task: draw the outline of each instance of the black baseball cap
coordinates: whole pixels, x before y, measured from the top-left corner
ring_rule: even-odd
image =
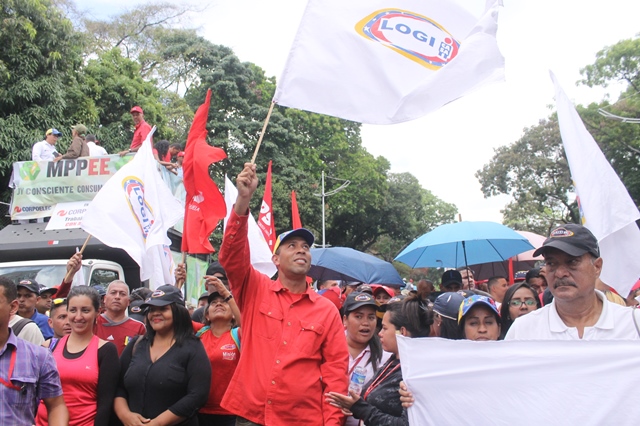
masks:
[[[52,296],[53,296],[57,293],[58,289],[54,287],[49,288],[42,284],[39,285],[40,289],[40,292],[38,293],[42,296],[44,294],[49,294]]]
[[[379,306],[378,309],[381,312],[386,312],[389,305],[395,303],[403,302],[405,300],[406,296],[401,294],[399,295],[394,296],[390,299],[389,299],[387,303]]]
[[[209,293],[207,292],[203,292],[205,293],[202,293],[200,297],[199,296],[198,300],[207,299],[208,299],[209,295]]]
[[[462,294],[453,292],[446,292],[437,297],[434,303],[433,307],[433,311],[444,317],[452,320],[457,321],[460,306],[465,299],[465,298]]]
[[[222,266],[219,262],[215,261],[215,262],[210,263],[207,269],[206,274],[207,276],[211,276],[217,273],[221,274],[224,278],[225,280],[227,277],[226,272]]]
[[[445,287],[449,285],[449,284],[456,283],[462,286],[462,277],[459,271],[455,270],[448,270],[443,273],[441,279],[441,283],[442,287]]]
[[[370,306],[377,310],[378,306],[374,298],[371,294],[363,292],[351,292],[347,297],[345,302],[343,306],[344,314],[347,315],[351,312],[361,307],[366,306]]]
[[[27,280],[22,280],[17,284],[17,288],[21,287],[26,289],[29,291],[38,295],[40,294],[40,287],[36,281],[31,279],[25,279]]]
[[[544,255],[548,248],[555,248],[572,256],[578,257],[583,255],[588,252],[595,257],[600,257],[598,241],[588,228],[578,224],[566,224],[555,228],[551,232],[548,238],[544,241],[543,246],[539,248],[534,252],[534,256]]]
[[[185,304],[181,291],[176,287],[172,285],[164,285],[158,287],[152,294],[141,306],[142,309],[145,309],[151,306],[164,306],[168,305],[172,303],[176,303],[182,306],[185,306]]]

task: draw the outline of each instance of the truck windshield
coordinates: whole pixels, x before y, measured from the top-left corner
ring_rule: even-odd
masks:
[[[5,267],[0,267],[0,276],[4,276],[17,283],[22,280],[27,279],[35,280],[39,284],[49,287],[58,286],[62,281],[66,274],[66,264],[64,265],[39,265],[27,266]],[[79,285],[88,284],[88,276],[91,267],[82,265],[81,273],[77,273],[74,277],[72,285]]]

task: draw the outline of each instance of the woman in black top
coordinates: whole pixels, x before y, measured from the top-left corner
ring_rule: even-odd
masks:
[[[390,303],[381,307],[385,312],[382,322],[382,328],[379,334],[383,349],[393,354],[387,362],[381,367],[362,391],[360,396],[352,392],[347,396],[334,392],[326,394],[327,400],[331,405],[342,408],[345,414],[351,414],[356,418],[363,420],[366,426],[404,426],[409,424],[406,410],[402,407],[398,391],[402,376],[401,368],[396,337],[396,332],[409,337],[428,337],[433,319],[433,311],[417,296],[413,296],[401,302]]]
[[[169,284],[159,287],[141,307],[148,310],[145,315],[147,331],[145,335],[130,343],[125,349],[121,357],[121,373],[120,382],[114,405],[117,416],[124,425],[197,425],[197,411],[207,400],[211,378],[211,368],[205,351],[201,343],[193,334],[192,324],[179,289]]]

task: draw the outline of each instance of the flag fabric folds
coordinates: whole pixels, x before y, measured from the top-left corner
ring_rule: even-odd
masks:
[[[255,220],[251,214],[249,214],[248,225],[248,238],[250,249],[250,257],[251,263],[254,268],[262,273],[271,277],[276,273],[277,269],[272,260],[272,251],[265,240],[263,235]],[[227,213],[224,222],[225,228],[230,215],[237,198],[238,193],[235,186],[228,177],[225,177],[225,199],[227,207]]]
[[[210,146],[206,141],[207,132],[206,126],[210,104],[211,90],[207,90],[206,101],[197,109],[188,137],[183,164],[183,177],[186,194],[182,244],[182,251],[195,254],[204,253],[213,253],[214,249],[209,241],[209,237],[219,222],[227,214],[223,196],[209,174],[209,166],[213,163],[226,158],[226,154],[222,149]]]
[[[167,235],[168,228],[172,226],[182,217],[183,211],[180,202],[175,199],[163,181],[152,153],[151,138],[155,130],[155,126],[133,159],[109,179],[89,205],[82,222],[81,228],[107,245],[125,250],[140,267],[140,280],[151,279],[154,286],[173,283],[173,273],[169,270],[171,263],[165,246],[169,246],[171,242]]]
[[[591,135],[587,130],[575,108],[559,84],[554,74],[550,75],[554,83],[559,125],[562,139],[579,202],[582,224],[589,228],[599,241],[603,266],[601,277],[602,281],[613,288],[625,298],[640,276],[640,231],[635,223],[640,217],[640,213],[625,187]]]
[[[450,425],[510,425],[527,426],[550,425],[636,425],[640,414],[640,405],[628,403],[623,411],[619,409],[621,401],[626,401],[637,390],[637,378],[640,373],[640,343],[636,341],[516,341],[480,342],[465,340],[450,340],[438,338],[412,338],[397,336],[403,379],[414,396],[415,404],[408,410],[409,424],[413,426]],[[461,402],[473,404],[472,409],[461,409]]]
[[[263,199],[257,223],[271,251],[273,251],[276,236],[275,233],[275,227],[272,206],[272,161],[270,160],[268,164],[268,168]]]
[[[302,224],[298,208],[297,200],[295,191],[292,191],[291,195],[292,205],[292,229],[295,229],[302,228]]]
[[[502,0],[488,0],[485,14],[479,19],[461,6],[450,0],[404,0],[399,4],[384,0],[360,1],[329,0],[310,0],[301,22],[275,93],[274,100],[277,104],[370,124],[392,124],[416,119],[488,83],[504,80],[504,59],[499,50],[496,39],[498,9]]]

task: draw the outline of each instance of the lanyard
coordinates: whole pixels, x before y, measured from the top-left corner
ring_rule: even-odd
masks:
[[[359,363],[364,357],[365,353],[368,350],[365,348],[360,355],[355,361],[354,365],[349,369],[347,377],[350,379],[353,372]]]
[[[381,374],[376,377],[368,388],[364,395],[363,399],[366,400],[369,394],[376,388],[389,376],[394,372],[400,368],[400,362],[388,372],[386,371],[391,367],[392,363],[389,363],[381,373]]]
[[[14,385],[11,381],[11,377],[15,366],[16,356],[16,352],[18,352],[14,349],[13,348],[11,355],[9,368],[7,380],[4,380],[4,379],[0,377],[0,383],[1,383],[5,386],[11,389],[18,390],[22,390],[22,387]]]

